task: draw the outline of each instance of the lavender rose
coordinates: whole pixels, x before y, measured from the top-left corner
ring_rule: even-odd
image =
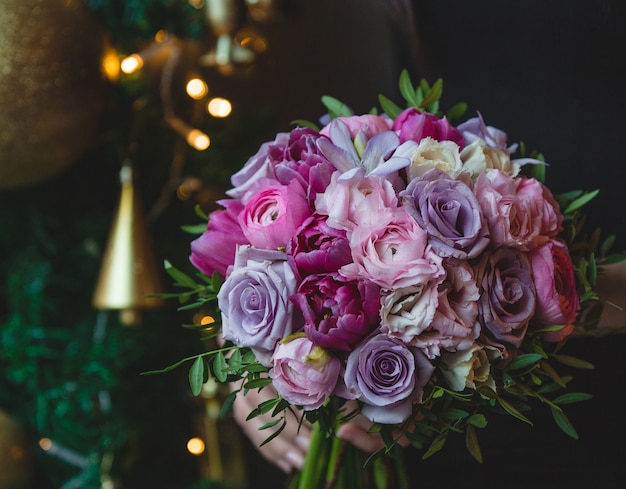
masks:
[[[537,327],[546,326],[562,325],[563,329],[542,334],[545,340],[555,342],[560,341],[569,335],[573,330],[579,304],[579,298],[577,290],[574,269],[567,247],[562,241],[552,240],[532,251],[530,257],[537,296],[537,304],[536,313],[532,324]]]
[[[481,291],[481,296],[479,304],[479,319],[488,333],[484,338],[490,343],[502,349],[506,357],[506,344],[519,347],[526,333],[529,321],[534,314],[536,302],[535,291],[529,260],[525,253],[513,248],[500,247],[491,253],[485,253],[478,266],[477,282]],[[504,346],[498,342],[505,342]]]
[[[315,344],[332,350],[351,351],[353,347],[377,327],[379,316],[379,288],[372,283],[359,280],[349,281],[337,273],[319,275],[311,275],[305,278],[300,285],[296,294],[292,295],[292,300],[303,313],[305,324],[304,329],[308,338]]]
[[[388,424],[395,424],[403,422],[411,415],[413,404],[422,402],[423,388],[430,379],[434,368],[423,354],[418,349],[410,347],[399,341],[382,334],[370,337],[355,348],[348,357],[344,377],[345,387],[348,395],[365,403],[361,413],[373,422]]]
[[[243,233],[252,245],[265,249],[284,249],[296,230],[311,214],[304,190],[295,179],[289,185],[283,185],[275,181],[270,181],[267,186],[250,198],[239,215],[239,220]]]
[[[289,298],[297,289],[297,280],[286,259],[286,254],[278,251],[261,250],[245,245],[239,247],[233,269],[220,289],[218,296],[218,303],[222,316],[222,331],[224,339],[232,341],[240,347],[250,347],[255,353],[261,363],[268,365],[277,342],[301,328],[302,320]]]
[[[190,261],[196,268],[210,277],[215,270],[224,277],[227,273],[228,267],[232,265],[235,259],[237,245],[249,243],[244,235],[238,222],[238,215],[244,207],[238,200],[222,200],[217,202],[223,206],[225,210],[216,210],[210,214],[207,229],[201,236],[191,242],[191,248]]]
[[[351,258],[349,243],[346,237],[345,231],[336,229],[328,225],[326,217],[319,214],[315,214],[304,222],[292,238],[287,247],[288,260],[292,267],[301,277],[312,274],[335,272],[342,266],[350,262]]]
[[[405,191],[401,193],[403,203],[407,211],[428,234],[428,241],[436,252],[443,257],[452,257],[464,260],[478,256],[489,243],[488,234],[481,208],[471,188],[460,180],[453,180],[437,170],[431,170],[422,178],[412,180]]]
[[[278,394],[291,404],[302,407],[305,411],[319,408],[333,392],[337,383],[341,367],[340,360],[322,348],[315,345],[304,336],[295,336],[284,339],[277,347],[273,356],[273,368],[268,373]]]

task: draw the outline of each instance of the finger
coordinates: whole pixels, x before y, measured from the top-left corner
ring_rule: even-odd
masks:
[[[370,433],[365,429],[354,422],[350,422],[343,425],[338,429],[337,434],[338,438],[342,439],[352,444],[364,452],[371,453],[378,451],[384,447],[384,443],[379,435]]]

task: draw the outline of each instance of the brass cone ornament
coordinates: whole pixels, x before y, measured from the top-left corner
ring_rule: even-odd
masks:
[[[110,310],[120,310],[120,319],[123,324],[136,326],[140,321],[140,310],[162,306],[164,300],[150,296],[162,292],[161,278],[152,247],[138,196],[136,192],[132,165],[125,162],[120,171],[121,192],[117,212],[114,218],[93,298],[93,307],[97,309]]]

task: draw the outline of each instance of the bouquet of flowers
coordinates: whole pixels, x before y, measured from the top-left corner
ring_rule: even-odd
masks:
[[[216,332],[221,334],[223,345],[194,357],[189,379],[196,394],[209,376],[221,382],[241,381],[228,398],[223,409],[228,411],[238,392],[274,386],[276,397],[259,405],[249,416],[272,413],[276,419],[267,425],[269,442],[284,428],[288,409],[314,426],[314,437],[305,467],[293,487],[332,487],[346,465],[334,430],[355,415],[365,416],[385,442],[385,449],[370,458],[368,465],[394,452],[401,437],[430,456],[442,448],[450,431],[464,433],[468,450],[479,461],[483,461],[476,431],[486,426],[488,414],[508,414],[530,424],[527,412],[534,398],[550,409],[558,426],[571,437],[578,437],[562,406],[590,398],[587,393],[563,392],[571,378],[556,373],[555,362],[588,369],[589,363],[560,353],[563,343],[572,332],[585,302],[599,299],[593,291],[597,259],[583,247],[573,247],[580,229],[579,209],[596,194],[577,191],[557,197],[542,183],[545,169],[541,154],[526,154],[523,145],[508,145],[506,133],[486,124],[480,114],[457,125],[452,124],[466,109],[459,103],[445,116],[440,112],[441,80],[431,86],[424,80],[416,88],[405,71],[399,79],[406,109],[380,95],[381,110],[358,116],[337,99],[322,97],[328,112],[320,126],[305,121],[263,145],[232,178],[232,186],[200,236],[191,243],[191,262],[199,271],[199,282],[167,264],[168,273],[187,291],[177,295],[194,308],[217,303]]]

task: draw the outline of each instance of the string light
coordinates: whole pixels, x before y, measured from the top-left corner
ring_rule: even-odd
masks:
[[[215,323],[215,319],[211,316],[205,316],[201,318],[200,324],[204,326]]]
[[[205,444],[203,440],[197,437],[195,437],[188,440],[187,445],[187,449],[191,454],[196,455],[201,455],[205,450]]]
[[[120,67],[123,73],[127,74],[131,74],[141,69],[144,63],[142,57],[138,54],[132,54],[122,60]]]
[[[198,129],[193,128],[177,117],[173,116],[170,116],[165,119],[168,125],[176,132],[183,137],[190,146],[199,151],[206,150],[210,145],[210,137]]]
[[[202,79],[198,78],[193,78],[188,81],[186,87],[186,91],[189,96],[193,99],[198,100],[203,98],[208,92],[208,87],[206,83]]]
[[[232,110],[232,104],[228,99],[220,97],[214,97],[208,102],[207,107],[207,112],[212,116],[216,118],[223,118],[227,117],[231,114]]]
[[[120,71],[120,62],[117,54],[113,49],[108,49],[105,53],[102,59],[101,64],[102,70],[104,74],[108,80],[114,82],[118,80]]]

